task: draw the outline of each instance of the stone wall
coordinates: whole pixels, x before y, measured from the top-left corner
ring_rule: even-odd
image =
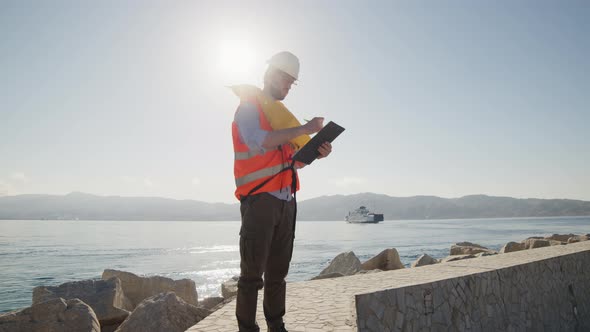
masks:
[[[590,241],[547,247],[417,267],[328,279],[287,283],[287,312],[285,318],[287,329],[292,332],[425,331],[590,331]],[[222,332],[238,330],[235,317],[235,301],[232,301],[187,331],[194,332]],[[257,316],[262,332],[267,331],[264,322],[262,296],[259,296]]]
[[[421,273],[432,272],[431,281],[420,280],[414,284],[402,283],[399,287],[395,286],[356,295],[357,331],[568,331],[590,331],[590,247],[586,244],[571,245],[537,249],[470,260],[452,264],[454,272],[441,277],[436,271],[443,269],[446,264],[417,268]]]

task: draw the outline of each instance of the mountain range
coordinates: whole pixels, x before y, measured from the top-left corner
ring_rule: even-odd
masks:
[[[416,219],[446,219],[479,218],[572,216],[590,216],[590,201],[563,199],[523,199],[482,195],[471,195],[458,198],[444,198],[432,196],[395,197],[373,193],[361,193],[352,195],[343,195],[323,196],[302,201],[298,205],[298,220],[343,220],[346,214],[362,205],[376,213],[384,213],[385,220]],[[240,220],[238,204],[213,203],[191,200],[179,200],[155,197],[137,197],[103,196],[77,192],[64,195],[47,195],[31,194],[0,197],[0,219],[21,220],[41,219],[118,220],[182,220],[205,221]]]

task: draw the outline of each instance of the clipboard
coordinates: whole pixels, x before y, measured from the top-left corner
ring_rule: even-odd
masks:
[[[299,150],[298,150],[293,157],[293,161],[298,161],[308,165],[312,163],[319,155],[318,148],[325,142],[332,142],[346,129],[331,121],[326,125],[307,143]]]

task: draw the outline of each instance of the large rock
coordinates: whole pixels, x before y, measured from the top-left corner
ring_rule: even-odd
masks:
[[[537,237],[531,237],[521,242],[525,245],[525,249],[531,249],[551,246],[551,240],[549,240]]]
[[[472,254],[468,254],[464,255],[451,255],[441,260],[441,263],[443,263],[461,260],[467,259],[476,258],[476,256]]]
[[[493,251],[487,248],[480,245],[469,242],[462,242],[452,245],[450,251],[450,255],[465,255],[476,254],[482,252],[493,252]]]
[[[370,274],[382,272],[384,270],[378,269],[375,269],[371,270],[361,270],[355,273],[355,275]]]
[[[157,294],[170,291],[174,292],[185,301],[190,304],[198,305],[198,297],[195,282],[189,279],[173,280],[174,279],[159,276],[143,277],[138,276],[132,273],[118,270],[106,269],[102,275],[102,279],[108,279],[117,276],[121,281],[122,287],[126,297],[130,300],[131,304],[134,308],[145,299]]]
[[[574,243],[584,241],[588,241],[590,238],[590,234],[585,234],[587,235],[575,235],[569,238],[568,237],[567,243]]]
[[[208,310],[211,310],[218,305],[224,302],[224,298],[222,297],[209,297],[199,301],[199,307],[201,307]]]
[[[173,292],[167,292],[155,295],[142,301],[128,318],[119,327],[115,332],[159,332],[163,331],[170,332],[183,332],[210,314],[209,310],[197,307],[184,301]]]
[[[100,332],[115,332],[117,328],[122,324],[120,323],[116,323],[118,324],[106,325],[101,325],[100,330]]]
[[[366,270],[370,270],[379,269],[385,271],[400,269],[405,268],[401,261],[398,253],[395,248],[389,248],[391,249],[386,249],[374,257],[365,262],[361,265],[361,269]]]
[[[512,241],[507,243],[501,248],[500,253],[507,253],[524,250],[526,249],[526,247],[524,243],[521,243],[513,242]]]
[[[412,268],[439,263],[439,260],[436,259],[432,257],[427,254],[423,254],[411,264],[411,266]]]
[[[69,282],[56,286],[38,286],[33,289],[33,304],[37,304],[52,299],[60,298],[69,299],[77,298],[90,306],[95,313],[101,325],[108,325],[120,323],[127,317],[132,309],[128,299],[125,296],[121,287],[121,281],[117,278],[111,278],[107,280],[88,280]]]
[[[336,256],[329,265],[329,266],[320,272],[320,276],[321,275],[332,273],[340,273],[346,276],[352,275],[361,270],[361,263],[357,256],[351,251],[348,252],[342,253]]]
[[[16,311],[0,314],[0,332],[61,332],[65,331],[86,332],[101,332],[99,322],[92,308],[78,299],[73,299],[65,300],[61,298],[57,298],[35,304],[30,307]]]
[[[548,241],[549,241],[551,246],[560,245],[564,245],[568,243],[566,242],[562,242],[557,240],[553,240],[549,239]]]
[[[488,252],[482,252],[475,254],[476,258],[482,257],[489,256],[497,255],[498,253],[494,251],[490,251]]]
[[[573,234],[553,234],[553,235],[545,237],[545,239],[550,240],[552,240],[562,242],[567,242],[569,238],[570,238],[575,235]]]
[[[225,299],[229,299],[237,295],[238,287],[238,283],[239,277],[235,276],[230,279],[222,283],[221,287],[222,297]]]
[[[335,278],[342,277],[346,276],[344,274],[337,272],[330,272],[332,273],[321,274],[310,279],[311,280],[317,280]]]

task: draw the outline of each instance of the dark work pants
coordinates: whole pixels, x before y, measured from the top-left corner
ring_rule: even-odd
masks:
[[[241,205],[242,222],[240,232],[240,267],[241,271],[238,283],[238,288],[236,304],[236,314],[240,332],[255,332],[259,330],[256,320],[257,300],[258,292],[264,285],[264,297],[263,304],[265,317],[270,331],[279,328],[283,323],[283,317],[285,313],[286,289],[285,279],[287,275],[292,255],[293,248],[295,213],[295,201],[284,201],[266,193],[261,193],[247,198]],[[264,273],[264,282],[262,278]]]

